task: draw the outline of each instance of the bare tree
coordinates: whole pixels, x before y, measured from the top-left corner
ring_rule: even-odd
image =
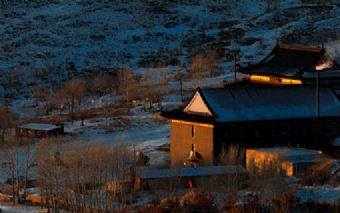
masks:
[[[46,114],[48,114],[49,103],[50,95],[51,95],[50,90],[41,86],[36,86],[32,88],[33,99],[35,100],[35,105],[38,106],[40,102],[44,102],[45,104],[44,103]]]
[[[64,109],[66,104],[66,99],[65,101],[64,95],[63,95],[61,90],[58,90],[53,96],[51,102],[51,104],[54,108],[55,109],[59,110],[59,123],[61,123],[62,113]]]
[[[63,138],[48,138],[43,140],[37,145],[36,150],[34,154],[34,161],[38,164],[37,171],[37,178],[41,193],[46,206],[54,208],[57,204],[56,202],[63,193],[65,189],[65,178],[68,178],[67,174],[65,171],[65,166],[63,162],[61,153],[65,152],[64,151],[64,147],[61,145],[65,142]]]
[[[75,105],[77,101],[78,103],[78,110],[80,110],[81,102],[85,95],[87,90],[86,89],[86,85],[84,79],[80,77],[77,77],[67,82],[63,85],[57,90],[57,97],[62,99],[64,102],[69,108],[72,119],[74,119]]]
[[[142,74],[143,76],[143,87],[145,91],[143,94],[143,96],[144,102],[148,102],[149,104],[149,108],[151,108],[152,104],[153,100],[154,101],[157,91],[158,86],[156,86],[158,83],[155,73],[156,74],[155,70],[153,69],[145,69]]]
[[[110,92],[110,91],[112,88],[113,82],[113,78],[108,74],[98,74],[93,77],[90,82],[89,88],[93,95],[97,97],[99,96],[100,97],[104,95],[106,93]]]
[[[197,80],[198,82],[198,86],[201,86],[202,83],[202,79],[207,76],[214,77],[218,69],[219,69],[217,61],[218,59],[218,55],[216,50],[211,50],[205,53],[201,53],[193,57],[190,64],[189,69],[192,78]]]
[[[163,69],[159,71],[159,78],[158,91],[159,89],[158,97],[157,97],[159,104],[161,100],[161,98],[162,95],[167,95],[169,91],[169,85],[168,87],[169,82],[168,75],[168,71]]]
[[[290,183],[289,185],[288,179],[281,174],[281,168],[282,162],[277,161],[275,162],[271,162],[263,166],[261,170],[255,170],[252,172],[250,174],[249,180],[250,188],[261,193],[262,198],[265,200],[269,200],[278,199],[284,194],[293,193],[295,189]]]
[[[23,197],[26,198],[28,185],[28,181],[30,176],[31,165],[33,164],[33,160],[32,149],[31,143],[27,143],[22,147],[23,153],[20,155],[22,156],[21,169],[23,173],[24,180],[23,180],[24,182],[22,188],[23,186]]]
[[[224,148],[224,150],[219,156],[219,164],[222,165],[242,165],[244,158],[245,153],[245,149],[239,145],[237,144],[231,144]]]
[[[143,86],[142,84],[143,89],[142,98],[144,101],[149,103],[149,108],[151,108],[152,104],[152,103],[157,102],[160,104],[162,95],[167,93],[168,87],[168,81],[167,70],[163,69],[145,69],[142,74]]]
[[[16,116],[14,112],[12,112],[10,108],[8,106],[0,105],[0,134],[1,142],[4,143],[5,141],[5,137],[15,125]]]
[[[209,72],[210,77],[214,77],[218,71],[219,70],[218,61],[218,55],[216,50],[210,50],[205,54],[206,62],[206,67],[208,74]]]
[[[7,143],[5,149],[6,150],[4,155],[3,158],[5,162],[7,173],[7,177],[8,175],[12,188],[12,193],[13,203],[17,203],[20,197],[19,196],[19,173],[20,169],[19,164],[19,155],[20,157],[19,149],[12,144],[11,143]]]
[[[222,191],[227,194],[230,198],[231,199],[236,199],[237,192],[241,189],[243,181],[245,180],[244,175],[240,169],[239,171],[241,165],[243,164],[244,154],[245,149],[237,144],[230,144],[229,146],[225,148],[225,151],[221,153],[219,157],[218,162],[219,165],[228,166],[229,171],[230,171],[228,175],[226,176],[220,177],[216,177],[216,179],[209,184],[214,187],[216,188],[213,190]]]
[[[43,194],[49,200],[52,207],[61,204],[67,209],[72,212],[88,212],[93,210],[104,211],[112,211],[125,205],[127,195],[124,189],[122,180],[125,180],[130,170],[132,153],[126,143],[119,143],[112,146],[104,144],[85,145],[75,144],[64,149],[50,143],[40,144],[37,150],[38,170],[38,174]]]
[[[190,68],[189,67],[190,71],[191,77],[196,80],[198,80],[198,86],[201,86],[202,81],[201,83],[203,76],[204,78],[205,72],[204,74],[205,68],[205,59],[204,54],[199,54],[195,56],[194,56],[191,61]]]
[[[118,83],[120,94],[124,97],[126,105],[127,105],[128,109],[129,112],[130,108],[130,99],[133,86],[134,82],[134,75],[132,70],[130,67],[126,67],[126,68],[119,70],[117,74]]]

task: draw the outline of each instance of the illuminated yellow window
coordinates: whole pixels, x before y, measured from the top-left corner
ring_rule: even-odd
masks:
[[[285,175],[288,176],[293,176],[293,163],[289,162],[284,162],[283,164],[282,162],[281,168]]]
[[[295,79],[284,78],[276,77],[265,76],[257,75],[250,75],[250,80],[254,82],[259,82],[275,84],[287,84],[292,85],[290,84],[297,85],[302,84],[301,80]]]

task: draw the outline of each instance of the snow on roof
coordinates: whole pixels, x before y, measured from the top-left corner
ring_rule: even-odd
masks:
[[[319,155],[322,153],[321,151],[308,149],[291,147],[272,147],[268,148],[264,148],[252,149],[252,150],[264,152],[271,153],[277,153],[281,155],[279,156],[293,156],[312,155]]]
[[[49,124],[33,123],[29,123],[27,124],[26,124],[19,126],[19,128],[26,129],[36,130],[47,131],[53,130],[61,127],[58,127],[60,126]]]
[[[218,88],[202,89],[200,90],[205,102],[214,113],[215,115],[215,121],[220,122],[256,121],[261,120],[269,120],[315,118],[316,114],[315,92],[315,88],[299,86],[300,87],[283,87],[239,88]],[[340,103],[333,92],[330,88],[320,88],[320,117],[335,117],[340,116]]]
[[[304,46],[295,45],[287,44],[277,44],[270,54],[260,62],[258,64],[240,69],[240,71],[255,73],[260,74],[258,73],[273,74],[283,76],[296,76],[301,70],[310,69],[320,58],[324,56],[325,52],[324,48],[316,48]]]
[[[290,147],[270,147],[272,148],[268,148],[248,149],[251,151],[265,152],[266,153],[278,154],[280,160],[295,163],[300,163],[298,164],[305,163],[315,163],[322,162],[323,160],[321,151],[307,149]]]
[[[325,162],[323,161],[325,160],[320,157],[314,157],[316,158],[300,159],[290,159],[289,163],[290,162],[297,164],[307,164],[314,163],[318,163]]]
[[[136,175],[143,179],[156,179],[160,178],[183,177],[192,177],[205,176],[220,175],[224,175],[238,173],[245,173],[246,171],[244,167],[237,165],[233,166],[219,166],[201,167],[191,168],[193,167],[183,168],[173,168],[159,169],[155,169],[144,167],[137,167],[136,170]]]
[[[319,77],[322,78],[327,78],[340,77],[340,70],[326,70],[328,71],[323,71],[319,72]],[[302,74],[302,78],[308,78],[315,79],[317,76],[317,72],[305,72]]]

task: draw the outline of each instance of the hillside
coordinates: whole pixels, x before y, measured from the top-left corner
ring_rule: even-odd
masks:
[[[230,48],[239,48],[241,57],[240,61],[244,64],[257,62],[260,58],[267,54],[277,41],[297,43],[320,46],[323,42],[326,47],[331,47],[330,52],[334,57],[339,55],[337,49],[339,34],[340,10],[338,5],[332,3],[322,4],[306,4],[297,0],[284,0],[269,4],[265,0],[175,1],[136,1],[89,0],[85,1],[61,0],[42,1],[38,0],[28,1],[17,0],[2,4],[0,16],[0,73],[0,97],[14,97],[20,94],[25,97],[29,96],[31,87],[35,85],[45,85],[56,86],[65,80],[84,72],[113,72],[119,67],[131,66],[136,71],[144,67],[166,67],[170,65],[182,67],[196,54],[214,49],[218,51],[221,62],[231,63],[232,57],[228,56]]]

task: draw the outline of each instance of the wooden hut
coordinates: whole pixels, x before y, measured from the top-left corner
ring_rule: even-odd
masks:
[[[64,134],[64,126],[62,125],[45,124],[39,123],[29,123],[17,127],[16,130],[16,135],[20,137],[46,137],[55,136],[59,135]]]

